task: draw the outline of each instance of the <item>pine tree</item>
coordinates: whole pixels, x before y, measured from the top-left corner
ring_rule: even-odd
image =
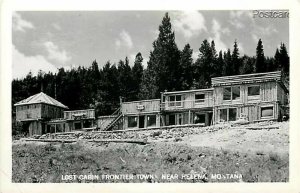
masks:
[[[240,70],[241,65],[241,61],[239,57],[239,51],[237,41],[235,40],[234,44],[234,48],[232,54],[232,69],[233,67],[232,72],[234,74],[238,74]]]
[[[259,39],[256,50],[256,62],[255,64],[256,68],[256,72],[258,73],[267,71],[266,70],[266,68],[265,59],[263,45],[261,39]]]
[[[286,47],[284,43],[281,43],[280,50],[280,62],[282,66],[282,69],[285,74],[289,75],[289,58]]]
[[[153,60],[149,60],[147,65],[147,69],[144,72],[142,78],[141,86],[140,87],[141,91],[139,94],[139,98],[142,99],[151,99],[156,98],[156,96],[159,91],[158,85],[157,82],[157,73],[155,69],[155,64],[153,64]],[[153,54],[154,53],[150,52],[150,58],[153,58]]]
[[[216,73],[216,76],[222,76],[223,74],[223,69],[225,64],[224,61],[222,51],[219,51],[217,62],[217,68],[215,69]]]
[[[143,84],[149,84],[154,86],[147,87],[146,85],[143,85],[143,94],[146,98],[159,97],[161,91],[168,90],[176,90],[180,89],[180,82],[179,78],[181,70],[179,64],[180,53],[175,42],[175,35],[172,29],[170,18],[167,12],[162,20],[162,24],[159,27],[159,34],[157,39],[153,43],[153,50],[149,57],[148,68],[151,67],[152,69],[146,70],[145,73],[153,73],[144,76],[146,77],[155,76],[152,78],[147,79],[152,82],[147,82],[143,81]],[[153,90],[144,90],[146,89],[155,89]],[[147,94],[151,93],[150,96]]]
[[[132,100],[136,100],[140,99],[138,97],[141,89],[140,87],[142,79],[143,73],[143,64],[142,66],[143,59],[142,54],[139,52],[136,56],[135,58],[134,65],[132,69],[133,90],[132,96]]]
[[[214,74],[213,70],[217,60],[216,59],[215,50],[213,50],[209,42],[205,39],[202,43],[199,49],[199,56],[194,65],[195,67],[194,73],[195,81],[194,81],[196,85],[193,85],[197,88],[206,88],[210,87],[211,81],[211,77],[215,75],[212,74]],[[213,45],[214,47],[214,42]]]
[[[180,55],[180,59],[179,63],[181,70],[182,68],[180,79],[181,88],[182,90],[186,90],[191,88],[193,83],[193,61],[192,56],[193,50],[191,49],[189,44],[186,44]]]
[[[274,66],[275,70],[278,70],[282,68],[281,60],[281,56],[278,48],[277,47],[274,57]]]
[[[133,89],[132,84],[133,86],[133,80],[131,72],[131,67],[130,67],[128,58],[126,56],[125,61],[120,60],[118,64],[118,75],[119,73],[118,79],[121,97],[123,97],[123,100],[126,101],[130,101],[132,95]]]
[[[229,48],[226,53],[225,51],[224,53],[224,65],[225,63],[223,71],[224,72],[223,75],[227,76],[232,75],[234,74],[233,70],[232,59],[231,52]]]

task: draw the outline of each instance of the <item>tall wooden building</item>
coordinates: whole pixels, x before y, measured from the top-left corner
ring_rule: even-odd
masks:
[[[23,127],[28,131],[30,136],[33,135],[40,135],[48,132],[49,128],[47,126],[47,122],[51,119],[63,118],[64,114],[64,110],[69,108],[56,100],[42,92],[38,93],[25,99],[15,104],[16,110],[16,120],[23,123]]]
[[[217,123],[221,121],[234,121],[239,117],[246,117],[248,121],[252,122],[268,120],[279,120],[285,113],[286,107],[288,103],[288,89],[284,82],[284,78],[282,76],[280,71],[275,72],[261,73],[230,76],[212,78],[212,85],[214,92],[214,122]]]

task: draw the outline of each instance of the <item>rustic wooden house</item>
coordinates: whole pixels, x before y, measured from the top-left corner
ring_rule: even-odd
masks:
[[[168,92],[163,92],[161,95],[161,110],[163,117],[163,125],[169,126],[170,125],[175,125],[196,124],[209,125],[212,123],[213,111],[213,88],[203,89],[180,91]]]
[[[213,109],[214,117],[214,122],[216,123],[224,121],[234,121],[241,117],[245,117],[250,122],[270,120],[279,120],[285,112],[285,108],[288,103],[288,91],[280,71],[275,72],[261,73],[230,76],[212,78],[212,83],[214,99],[214,105]]]
[[[123,127],[123,129],[145,128],[161,127],[160,126],[160,99],[153,99],[151,100],[146,100],[127,102],[122,102],[121,105],[121,110],[120,108],[121,113],[119,117],[122,117]]]
[[[29,135],[40,135],[46,133],[51,132],[51,128],[47,124],[48,120],[54,119],[63,118],[63,113],[65,109],[69,108],[56,100],[42,92],[37,94],[29,97],[15,104],[16,110],[16,121],[23,123],[23,127],[27,130]]]

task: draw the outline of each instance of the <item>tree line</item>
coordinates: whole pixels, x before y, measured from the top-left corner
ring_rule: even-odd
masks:
[[[279,70],[289,77],[289,57],[285,44],[281,43],[280,48],[276,49],[274,57],[266,57],[264,54],[263,42],[259,38],[256,49],[256,56],[240,55],[237,39],[233,44],[232,51],[230,48],[217,52],[214,41],[203,40],[199,48],[199,54],[195,62],[192,57],[193,51],[188,43],[185,45],[183,50],[179,50],[175,41],[175,36],[168,13],[166,13],[159,27],[159,34],[157,38],[153,43],[153,46],[146,69],[143,65],[143,57],[141,53],[137,53],[132,65],[127,57],[114,64],[108,61],[101,69],[95,59],[89,67],[80,66],[69,70],[60,67],[57,73],[47,72],[49,73],[39,72],[36,77],[29,73],[25,78],[12,80],[12,105],[21,100],[42,91],[66,105],[71,109],[76,109],[95,108],[97,116],[110,114],[119,107],[121,97],[123,101],[129,101],[147,99],[160,98],[160,93],[166,90],[170,91],[205,88],[211,87],[211,77],[243,74],[259,72],[266,72]]]

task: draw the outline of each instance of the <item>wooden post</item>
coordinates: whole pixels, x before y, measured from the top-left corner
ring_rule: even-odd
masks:
[[[188,114],[188,124],[191,124],[191,120],[190,122],[191,118],[191,111],[189,109]]]
[[[53,124],[55,125],[55,129],[54,133],[56,133],[57,129],[57,124]]]

